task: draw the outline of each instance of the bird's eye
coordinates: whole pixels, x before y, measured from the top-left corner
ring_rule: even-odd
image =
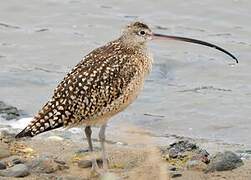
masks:
[[[139,34],[141,35],[145,35],[147,33],[144,31],[140,31]]]

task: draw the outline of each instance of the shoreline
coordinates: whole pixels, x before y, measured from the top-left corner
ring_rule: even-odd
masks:
[[[107,144],[110,167],[108,175],[101,176],[103,178],[109,175],[109,179],[136,179],[161,179],[199,179],[203,178],[219,180],[223,178],[234,179],[241,177],[248,180],[251,176],[251,161],[248,156],[242,158],[244,162],[244,165],[231,171],[214,172],[208,173],[203,172],[203,169],[196,169],[178,168],[173,172],[169,169],[173,168],[173,161],[168,161],[164,159],[158,146],[153,141],[153,137],[149,136],[149,133],[141,129],[130,127],[129,128],[128,134],[122,132],[120,137],[113,138],[109,133],[106,145]],[[87,151],[87,143],[85,140],[79,141],[79,139],[83,138],[83,134],[69,132],[56,130],[46,134],[32,138],[17,140],[13,140],[13,135],[7,133],[0,138],[0,143],[7,142],[11,151],[12,156],[17,156],[29,166],[36,161],[45,161],[45,169],[49,168],[49,173],[42,170],[32,170],[29,175],[24,177],[23,179],[55,179],[60,178],[64,180],[69,180],[66,178],[81,179],[100,179],[100,176],[94,176],[93,175],[90,168],[81,168],[79,162],[82,160],[90,159],[90,155]],[[100,157],[99,141],[94,136],[94,146],[96,157]],[[233,147],[226,144],[220,148],[222,151],[233,150]],[[206,149],[199,141],[189,139],[188,141]],[[63,165],[59,165],[54,162],[63,162]],[[163,146],[167,146],[171,144],[166,142]],[[202,167],[205,165],[199,164],[198,167]],[[4,137],[9,138],[9,140],[4,140]],[[210,152],[210,157],[214,154]],[[178,142],[177,139],[172,142]],[[116,140],[120,138],[120,142]],[[145,172],[152,172],[149,174]]]

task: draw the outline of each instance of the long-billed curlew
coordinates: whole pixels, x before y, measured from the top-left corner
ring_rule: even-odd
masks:
[[[29,136],[31,137],[43,132],[62,127],[85,126],[85,132],[88,142],[90,151],[93,151],[91,136],[91,126],[101,125],[99,136],[102,150],[103,166],[107,170],[107,162],[104,143],[105,141],[105,130],[107,121],[113,116],[124,109],[135,100],[141,90],[142,90],[145,78],[149,73],[152,67],[152,57],[147,48],[147,42],[152,39],[159,38],[177,40],[200,44],[217,49],[229,55],[238,63],[238,61],[232,54],[217,46],[206,42],[194,39],[174,36],[170,36],[158,34],[154,34],[146,24],[139,22],[134,22],[127,26],[119,38],[110,42],[103,46],[94,50],[83,58],[65,77],[55,90],[52,98],[47,102],[33,119],[27,127],[16,136],[18,138]],[[92,160],[92,168],[97,167],[96,160]]]

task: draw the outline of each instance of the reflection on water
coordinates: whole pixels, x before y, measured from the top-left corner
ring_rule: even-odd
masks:
[[[64,0],[26,1],[15,0],[10,3],[6,1],[0,1],[0,91],[1,99],[22,109],[32,114],[36,112],[51,95],[53,89],[68,70],[80,60],[82,56],[94,48],[118,36],[122,26],[131,21],[137,19],[143,20],[152,26],[154,31],[161,33],[180,35],[205,40],[221,46],[234,53],[240,59],[240,64],[233,66],[230,58],[215,50],[185,43],[171,42],[161,42],[149,43],[156,58],[151,76],[147,79],[144,91],[136,102],[110,123],[115,126],[125,121],[153,130],[157,134],[175,134],[193,137],[224,140],[225,142],[242,143],[251,145],[250,137],[251,123],[250,115],[251,109],[251,79],[250,72],[251,32],[250,15],[251,2],[246,0],[232,1],[224,0],[220,1],[212,0],[199,1],[195,0],[187,1],[183,0],[157,1],[117,1],[113,0],[109,2],[97,1],[84,2],[80,1]]]

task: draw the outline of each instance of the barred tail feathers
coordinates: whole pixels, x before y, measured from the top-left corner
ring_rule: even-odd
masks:
[[[33,120],[29,123],[29,125],[18,134],[17,133],[16,138],[27,137],[32,137],[38,134],[54,129],[58,128],[63,126],[63,121],[61,115],[61,114],[58,109],[56,109],[48,108],[48,104],[46,104],[43,109],[39,112],[37,116],[35,116]]]
[[[42,123],[41,122],[39,119],[34,119],[28,126],[19,133],[16,136],[16,138],[28,137],[32,137],[41,133],[54,129],[59,128],[63,126],[63,123],[58,123],[50,124],[50,121]]]

